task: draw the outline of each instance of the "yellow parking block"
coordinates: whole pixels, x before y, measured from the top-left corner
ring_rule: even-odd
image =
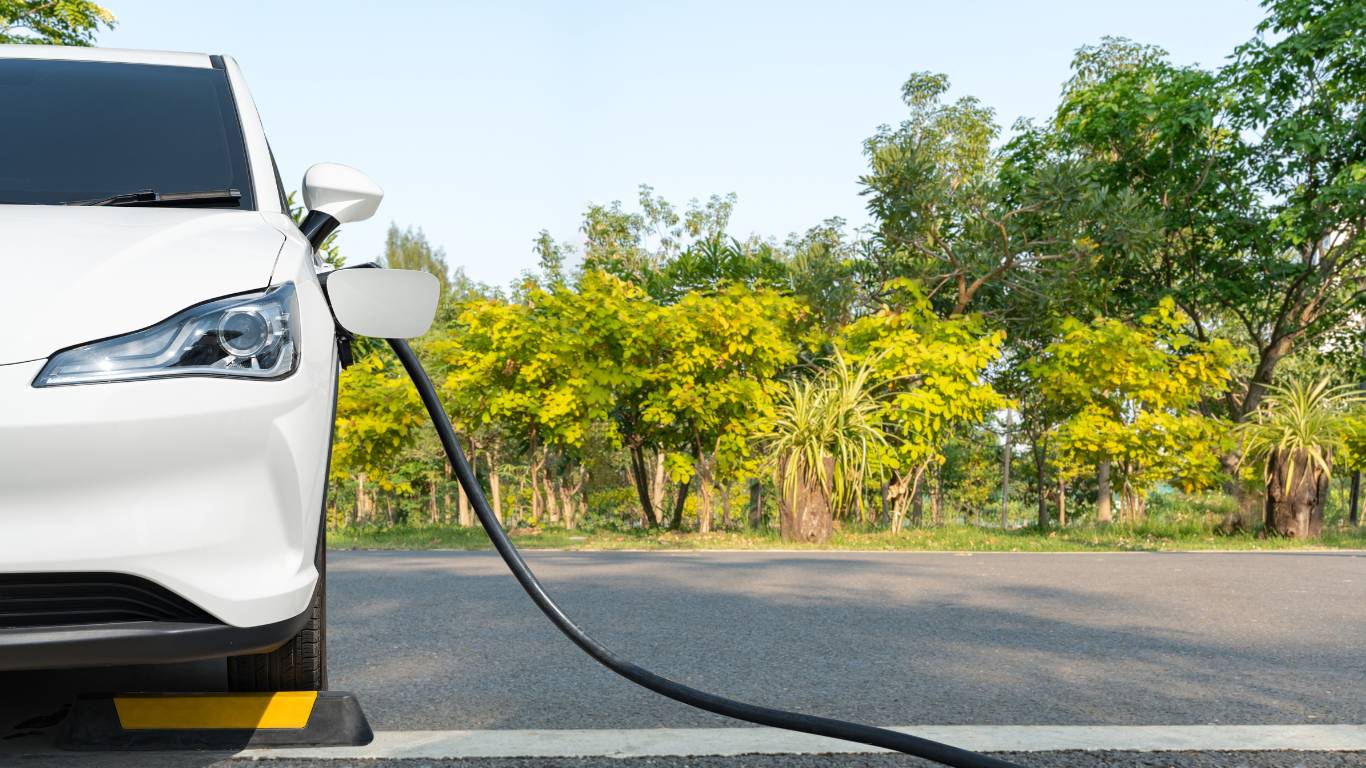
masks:
[[[122,729],[129,730],[235,729],[300,729],[306,727],[317,698],[317,691],[266,693],[147,693],[119,694],[114,697],[114,703]]]

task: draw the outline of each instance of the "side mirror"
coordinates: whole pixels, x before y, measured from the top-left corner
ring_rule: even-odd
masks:
[[[376,338],[411,338],[424,335],[432,324],[440,295],[440,281],[435,275],[420,271],[380,269],[342,269],[327,274],[326,289],[333,313],[338,323],[351,334]]]
[[[350,167],[333,163],[322,163],[311,166],[305,173],[302,185],[303,202],[309,213],[300,228],[315,249],[341,224],[368,219],[375,213],[384,195],[383,190],[366,175]]]

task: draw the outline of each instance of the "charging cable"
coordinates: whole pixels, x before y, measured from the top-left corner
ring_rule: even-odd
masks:
[[[912,755],[955,768],[1023,768],[1011,762],[895,731],[832,719],[756,706],[720,697],[669,680],[623,659],[588,635],[566,615],[548,595],[510,541],[490,507],[463,453],[449,420],[425,371],[404,339],[387,339],[418,390],[458,478],[494,546],[531,599],[559,630],[591,657],[612,671],[641,686],[671,699],[713,713],[761,725],[866,744]]]

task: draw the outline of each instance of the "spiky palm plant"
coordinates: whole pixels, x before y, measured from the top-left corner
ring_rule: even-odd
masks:
[[[1330,378],[1315,380],[1296,378],[1281,386],[1270,385],[1264,403],[1251,419],[1238,427],[1236,433],[1243,438],[1244,459],[1264,459],[1263,476],[1267,488],[1266,523],[1279,534],[1301,538],[1317,537],[1321,529],[1326,483],[1331,477],[1333,454],[1345,449],[1347,439],[1354,427],[1353,409],[1366,399],[1352,385],[1330,386]]]
[[[836,506],[851,497],[871,466],[870,454],[890,448],[880,425],[884,405],[876,394],[872,376],[880,356],[865,361],[853,371],[837,349],[827,369],[814,379],[797,379],[788,383],[786,391],[776,399],[774,415],[767,426],[770,465],[779,475],[783,499],[795,504],[797,499],[817,494],[824,502],[816,513],[824,519],[824,535],[818,531],[812,534],[817,541],[827,538],[832,504]]]

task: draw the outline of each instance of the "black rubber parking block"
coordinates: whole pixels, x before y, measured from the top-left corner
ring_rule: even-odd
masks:
[[[354,693],[339,691],[260,693],[86,693],[77,697],[58,745],[62,749],[82,751],[123,750],[220,750],[274,747],[365,746],[373,740],[373,733]]]

